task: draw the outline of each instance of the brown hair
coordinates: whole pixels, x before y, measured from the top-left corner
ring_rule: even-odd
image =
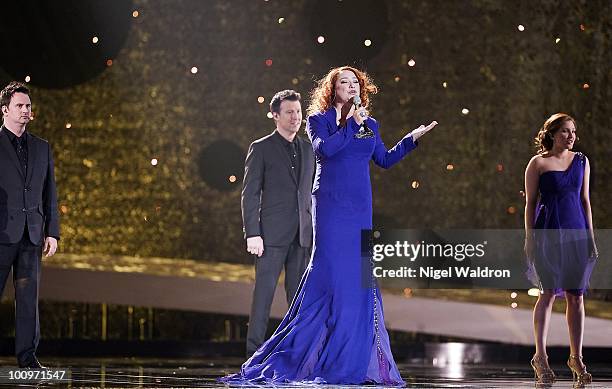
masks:
[[[376,94],[378,89],[371,79],[368,74],[353,67],[349,66],[342,66],[331,69],[324,77],[317,81],[317,85],[312,91],[310,97],[310,104],[307,110],[307,114],[310,115],[326,111],[332,106],[335,96],[335,84],[340,73],[345,70],[349,70],[355,74],[359,82],[361,103],[363,107],[368,107],[370,102],[369,99],[369,94]]]
[[[280,113],[280,108],[282,101],[288,100],[289,101],[300,101],[301,97],[300,94],[293,90],[284,90],[275,94],[271,100],[270,105],[270,112],[276,113]]]
[[[575,119],[569,115],[564,113],[557,113],[550,116],[543,124],[535,138],[535,144],[538,154],[542,154],[552,149],[553,145],[553,138],[556,132],[561,128],[562,124],[568,121],[573,122],[574,126],[577,127]]]
[[[15,93],[23,93],[29,96],[29,90],[26,85],[20,82],[16,81],[11,81],[0,93],[0,107],[5,106],[9,107],[10,102],[12,98]]]

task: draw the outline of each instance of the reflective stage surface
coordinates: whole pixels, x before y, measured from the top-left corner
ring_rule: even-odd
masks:
[[[68,382],[61,383],[50,381],[23,383],[8,380],[5,374],[0,381],[0,387],[23,388],[33,387],[94,388],[166,388],[171,387],[192,388],[203,388],[224,387],[216,382],[217,378],[227,373],[236,371],[242,361],[236,358],[226,358],[203,360],[186,359],[174,360],[108,358],[110,359],[52,359],[46,358],[41,361],[49,368],[70,370],[71,378]],[[530,388],[541,387],[534,384],[532,371],[527,361],[520,365],[486,364],[462,364],[449,361],[414,361],[398,365],[408,388]],[[612,366],[608,364],[589,364],[589,369],[593,374],[595,382],[587,388],[612,388]],[[549,388],[573,388],[571,374],[566,366],[554,364],[553,368],[559,377],[558,381]],[[3,374],[14,365],[14,359],[7,357],[0,357],[0,364]],[[339,386],[315,386],[329,388]],[[288,385],[282,387],[301,387]]]

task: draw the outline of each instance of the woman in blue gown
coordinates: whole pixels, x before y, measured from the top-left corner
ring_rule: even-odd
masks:
[[[312,257],[295,298],[277,330],[242,367],[240,373],[224,377],[222,381],[232,384],[255,382],[267,383],[310,382],[333,384],[365,384],[404,385],[392,355],[385,325],[380,291],[375,285],[370,271],[366,275],[368,281],[364,283],[361,262],[361,230],[372,229],[372,196],[369,172],[371,159],[380,167],[389,168],[416,147],[415,141],[438,123],[433,122],[427,127],[421,126],[407,135],[388,151],[381,139],[378,123],[366,112],[370,95],[378,91],[366,73],[351,67],[339,67],[331,70],[312,92],[307,129],[316,157],[316,173],[313,188],[313,202],[314,240]]]
[[[530,160],[525,173],[526,202],[525,215],[526,243],[525,248],[527,256],[535,266],[541,291],[534,308],[534,327],[536,352],[531,362],[538,381],[551,384],[556,378],[547,361],[546,341],[553,304],[556,296],[564,295],[567,303],[567,320],[570,338],[570,355],[567,364],[580,385],[591,383],[591,377],[582,361],[582,343],[584,328],[584,304],[583,297],[598,254],[594,238],[589,190],[590,166],[585,154],[571,151],[576,139],[576,122],[568,114],[558,113],[553,115],[544,123],[536,139],[539,153]]]

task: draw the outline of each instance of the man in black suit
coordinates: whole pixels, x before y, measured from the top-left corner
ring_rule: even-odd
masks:
[[[285,290],[288,303],[290,303],[295,295],[309,258],[312,239],[311,194],[314,171],[314,156],[310,142],[296,135],[303,121],[299,94],[292,90],[284,90],[276,94],[271,100],[270,107],[276,127],[273,133],[251,143],[246,159],[241,204],[244,229],[248,252],[255,255],[255,285],[247,335],[247,356],[251,356],[265,340],[271,305],[281,271],[285,268]]]
[[[15,350],[19,366],[26,368],[42,368],[35,355],[40,337],[38,303],[39,287],[42,253],[51,256],[56,252],[59,235],[59,224],[57,208],[57,201],[52,154],[50,145],[45,141],[27,132],[26,127],[31,117],[31,104],[28,87],[18,82],[12,82],[0,92],[0,101],[3,118],[3,124],[0,130],[0,296],[4,288],[8,275],[12,268],[16,305],[16,323]]]

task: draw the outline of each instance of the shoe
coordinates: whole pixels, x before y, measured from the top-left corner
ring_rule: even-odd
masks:
[[[556,377],[553,371],[548,364],[547,357],[539,356],[534,356],[530,362],[534,372],[536,382],[541,383],[552,383],[556,381]]]
[[[573,379],[577,386],[581,386],[592,383],[592,374],[588,373],[586,367],[582,361],[582,356],[570,355],[566,365],[571,369],[573,375]]]
[[[35,356],[30,360],[30,361],[24,364],[20,363],[19,364],[19,368],[32,369],[46,369],[46,367],[41,364]]]

